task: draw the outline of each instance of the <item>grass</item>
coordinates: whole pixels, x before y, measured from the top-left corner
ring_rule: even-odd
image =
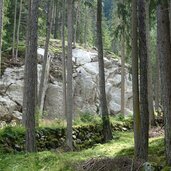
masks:
[[[60,150],[56,151],[49,151],[41,152],[34,154],[25,154],[21,153],[15,154],[1,154],[0,157],[0,171],[56,171],[76,171],[75,167],[82,162],[87,160],[91,158],[100,157],[109,157],[124,156],[128,156],[132,157],[133,153],[133,133],[131,132],[117,132],[113,134],[115,139],[105,144],[97,144],[91,148],[77,152],[70,152],[64,153]],[[159,138],[151,139],[150,141],[149,156],[149,160],[157,163],[161,163],[164,164],[164,148],[163,139],[164,138],[160,137]]]
[[[100,116],[96,115],[93,115],[89,113],[81,113],[74,119],[73,124],[73,126],[84,126],[98,124],[102,124],[102,120]],[[66,124],[66,120],[62,119],[57,119],[57,118],[53,120],[43,119],[39,121],[39,127],[48,127],[53,128],[55,127],[62,128],[66,127],[67,123]],[[133,118],[131,117],[125,117],[125,118],[121,115],[116,116],[118,117],[112,117],[111,115],[110,120],[110,122],[113,124],[118,124],[123,125],[125,121],[126,122],[130,122],[129,123],[133,122]]]

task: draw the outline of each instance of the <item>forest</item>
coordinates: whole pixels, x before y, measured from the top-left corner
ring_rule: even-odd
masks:
[[[0,171],[171,171],[171,0],[0,0]]]

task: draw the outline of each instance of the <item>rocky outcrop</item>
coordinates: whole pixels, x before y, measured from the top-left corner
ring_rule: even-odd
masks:
[[[0,117],[1,119],[0,120],[2,120],[2,118],[6,118],[10,116],[13,116],[10,118],[15,118],[21,120],[22,116],[22,109],[23,97],[24,79],[24,66],[20,67],[6,68],[4,73],[3,74],[2,79],[0,79]],[[38,53],[39,59],[41,59],[44,53],[44,49],[39,48]],[[39,63],[37,66],[38,72],[38,79],[39,81],[40,79],[40,76],[42,67]],[[39,84],[39,82],[38,80],[38,84]]]
[[[74,114],[85,113],[90,113],[92,114],[99,113],[99,107],[98,72],[98,63],[97,52],[92,50],[91,51],[75,48],[77,49],[73,49],[73,84]],[[12,115],[21,118],[22,106],[23,93],[24,71],[24,66],[20,67],[6,68],[6,69],[0,81],[0,114],[1,116],[5,114]],[[47,87],[45,99],[44,104],[44,117],[51,119],[64,117],[63,110],[62,95],[63,97],[62,78],[62,60],[60,56],[55,56],[52,60],[51,64],[50,73],[50,79],[49,83]],[[109,113],[114,115],[119,113],[121,109],[120,103],[121,99],[121,65],[120,60],[109,57],[104,57],[106,85],[106,90]],[[125,84],[125,100],[126,108],[125,110],[127,114],[131,113],[132,107],[132,85],[128,71],[127,67],[125,70],[126,75]],[[38,52],[40,61],[43,59],[44,49],[38,49]],[[38,80],[40,80],[41,64],[38,64]]]
[[[81,113],[89,113],[94,114],[99,113],[99,102],[98,79],[98,60],[96,51],[88,51],[83,49],[79,49],[75,48],[77,49],[73,49],[73,87],[74,111],[74,115]],[[111,57],[104,58],[105,67],[106,87],[107,100],[108,104],[109,113],[114,115],[119,113],[121,109],[120,103],[121,101],[121,64],[119,60]],[[46,95],[45,104],[44,108],[47,114],[46,117],[51,118],[60,117],[64,116],[63,112],[62,97],[63,93],[62,88],[62,82],[61,78],[62,74],[62,70],[59,66],[59,62],[60,64],[62,59],[58,58],[54,58],[53,65],[54,69],[56,72],[53,76],[54,80],[53,84],[49,84]],[[128,71],[127,67],[125,70],[126,75],[125,84],[125,101],[126,107],[125,111],[127,115],[132,113],[132,85]],[[56,61],[57,65],[55,70],[54,66]]]

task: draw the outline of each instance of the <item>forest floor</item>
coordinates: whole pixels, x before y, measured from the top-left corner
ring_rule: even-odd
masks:
[[[114,139],[106,144],[96,144],[91,148],[80,151],[72,152],[64,152],[60,149],[52,151],[46,151],[33,154],[18,153],[16,154],[0,154],[0,171],[59,171],[74,171],[78,170],[79,171],[83,170],[88,171],[97,171],[95,170],[104,171],[108,171],[113,170],[115,171],[120,170],[124,171],[131,170],[133,163],[133,132],[113,132]],[[159,138],[157,134],[157,137],[150,138],[149,146],[149,161],[154,162],[161,165],[165,165],[164,152],[164,145],[163,136],[159,136]],[[136,161],[135,166],[137,168],[141,167],[141,162]]]

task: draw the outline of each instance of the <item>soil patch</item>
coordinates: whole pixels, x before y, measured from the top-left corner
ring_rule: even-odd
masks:
[[[154,127],[150,129],[149,134],[149,138],[159,137],[163,135],[164,135],[164,128],[162,127]]]
[[[142,165],[143,162],[141,161],[135,161],[130,158],[126,157],[123,157],[119,158],[93,158],[87,161],[81,165],[78,169],[78,170],[83,171],[132,171],[136,171],[140,169]]]

